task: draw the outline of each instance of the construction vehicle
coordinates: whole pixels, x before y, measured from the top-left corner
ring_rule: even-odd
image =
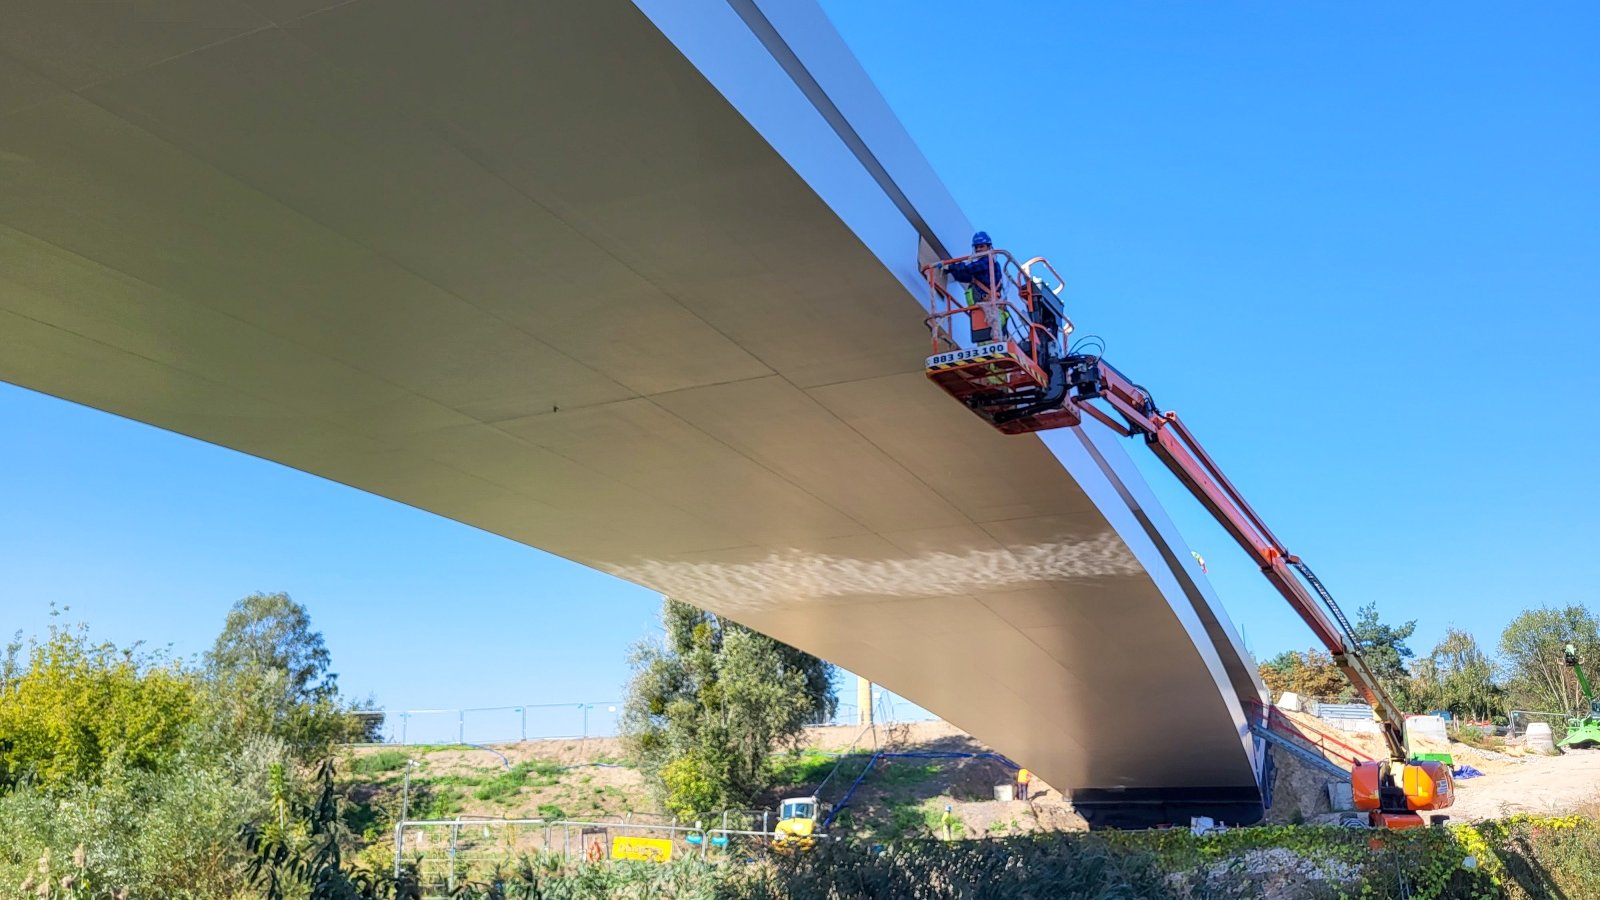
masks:
[[[1351,774],[1355,807],[1367,812],[1370,826],[1397,829],[1424,825],[1420,812],[1450,807],[1455,793],[1450,769],[1438,761],[1411,759],[1406,749],[1402,713],[1379,684],[1345,615],[1312,570],[1275,536],[1174,412],[1160,412],[1151,394],[1103,359],[1104,344],[1092,336],[1070,344],[1073,328],[1060,299],[1064,283],[1054,267],[1039,256],[1019,264],[1007,251],[996,249],[937,262],[925,269],[931,305],[927,319],[934,352],[926,359],[926,377],[991,425],[1008,435],[1081,426],[1090,419],[1125,437],[1138,437],[1257,563],[1263,574],[1328,649],[1335,664],[1373,709],[1390,754],[1384,759],[1356,763]],[[956,263],[988,264],[991,276],[976,303],[956,296],[946,286],[946,269]],[[974,313],[980,314],[989,340],[973,342]]]
[[[1567,725],[1567,735],[1557,746],[1564,748],[1583,748],[1600,746],[1600,698],[1597,698],[1578,657],[1575,645],[1568,643],[1564,651],[1564,664],[1573,669],[1588,706],[1587,714],[1569,719]]]
[[[787,798],[780,803],[779,820],[774,829],[773,848],[781,851],[809,850],[821,836],[819,824],[823,806],[817,796]]]

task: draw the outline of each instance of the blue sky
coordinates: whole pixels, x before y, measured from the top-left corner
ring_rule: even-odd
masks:
[[[1416,647],[1424,651],[1452,624],[1491,642],[1519,608],[1595,600],[1587,571],[1597,543],[1593,343],[1600,321],[1600,56],[1592,52],[1600,7],[1582,4],[1080,3],[823,2],[829,13],[971,218],[1014,252],[1049,255],[1069,278],[1069,307],[1082,332],[1103,336],[1109,358],[1184,416],[1286,542],[1316,568],[1348,609],[1375,601],[1386,619],[1419,619]],[[286,590],[308,605],[348,690],[402,708],[611,699],[625,677],[625,648],[652,630],[656,595],[490,535],[268,463],[0,385],[0,632],[43,630],[53,600],[115,642],[143,639],[187,655],[208,647],[233,599],[252,591]],[[1139,459],[1170,514],[1210,565],[1213,582],[1257,653],[1309,646],[1311,636],[1164,470]]]

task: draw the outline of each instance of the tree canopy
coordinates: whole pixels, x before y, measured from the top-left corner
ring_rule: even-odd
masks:
[[[307,609],[284,593],[254,593],[237,601],[227,615],[223,629],[206,658],[208,667],[219,676],[231,677],[243,672],[268,671],[281,674],[281,689],[292,701],[313,701],[325,699],[337,693],[336,675],[328,671],[331,659],[320,633],[312,630]]]
[[[621,723],[625,739],[670,810],[684,818],[749,803],[766,785],[769,755],[794,742],[807,722],[834,709],[832,665],[752,630],[675,600],[665,599],[662,608],[663,640],[638,646],[632,660],[634,671]]]
[[[1498,644],[1499,659],[1492,658],[1472,634],[1452,626],[1427,655],[1418,657],[1406,643],[1415,634],[1415,619],[1396,626],[1380,622],[1375,605],[1361,607],[1352,629],[1373,672],[1394,701],[1408,713],[1443,709],[1463,718],[1491,719],[1512,708],[1565,714],[1585,707],[1574,673],[1564,665],[1563,648],[1568,642],[1575,644],[1582,659],[1600,661],[1600,620],[1582,605],[1525,610],[1507,625]],[[1326,654],[1317,648],[1302,652],[1285,652],[1260,664],[1259,670],[1265,684],[1275,695],[1289,690],[1322,701],[1350,699],[1354,694]]]
[[[1352,627],[1353,635],[1361,645],[1369,667],[1385,689],[1393,695],[1405,694],[1408,675],[1407,661],[1415,655],[1405,642],[1415,633],[1416,620],[1410,620],[1397,627],[1381,623],[1375,603],[1360,608]]]
[[[218,686],[216,695],[224,704],[236,730],[265,732],[284,740],[302,756],[309,758],[331,743],[361,737],[364,727],[339,700],[336,674],[330,671],[331,658],[320,632],[313,630],[307,609],[283,593],[256,593],[240,599],[227,614],[222,631],[205,659],[207,676]]]
[[[1525,611],[1510,622],[1502,633],[1499,649],[1506,670],[1509,699],[1514,708],[1545,712],[1571,712],[1583,708],[1581,691],[1571,670],[1564,665],[1563,649],[1568,642],[1573,643],[1583,661],[1600,660],[1600,621],[1584,606],[1570,605],[1563,608],[1540,608]]]
[[[1328,653],[1315,648],[1302,652],[1286,651],[1260,665],[1259,671],[1265,684],[1274,696],[1290,691],[1308,699],[1324,702],[1336,702],[1348,698],[1352,690],[1342,672],[1334,666]]]
[[[1456,628],[1448,628],[1445,636],[1427,656],[1418,658],[1411,668],[1412,676],[1408,684],[1408,701],[1413,711],[1447,710],[1457,716],[1473,719],[1489,719],[1501,711],[1504,693],[1497,681],[1496,667],[1471,634]]]

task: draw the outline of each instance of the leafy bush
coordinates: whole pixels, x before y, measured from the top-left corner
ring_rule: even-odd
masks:
[[[925,900],[982,900],[1017,897],[1065,897],[1113,900],[1162,897],[1177,900],[1250,900],[1267,895],[1280,900],[1351,898],[1430,900],[1524,900],[1600,896],[1600,824],[1583,815],[1552,819],[1518,818],[1492,824],[1381,833],[1363,829],[1280,826],[1242,829],[1197,836],[1185,829],[1081,834],[1050,833],[983,841],[908,840],[877,849],[841,842],[822,842],[810,851],[729,865],[687,856],[665,866],[621,863],[569,864],[558,855],[525,857],[485,872],[469,873],[462,898],[704,897],[731,900],[850,900],[909,896]],[[1470,855],[1478,866],[1463,865]]]
[[[308,669],[302,656],[259,656],[251,640],[276,633],[257,629],[262,617],[229,625],[238,640],[218,644],[229,653],[227,664],[194,670],[166,656],[91,642],[86,627],[52,628],[44,641],[9,648],[0,662],[0,897],[20,896],[48,879],[52,890],[72,881],[52,896],[196,899],[247,897],[246,854],[234,836],[242,823],[269,821],[280,800],[291,801],[301,790],[293,775],[309,760],[328,756],[331,742],[349,734],[355,719],[337,697],[330,674],[314,657]],[[307,632],[302,608],[287,641],[320,644],[320,637]],[[295,683],[294,667],[311,679],[297,695],[287,695],[282,686]]]
[[[743,897],[854,898],[915,896],[935,900],[962,898],[1003,898],[1046,895],[1094,900],[1123,900],[1171,896],[1170,887],[1153,854],[1118,851],[1092,835],[1047,835],[980,842],[913,841],[891,845],[881,853],[843,843],[822,844],[809,853],[777,858],[767,878],[744,888]]]
[[[1515,816],[1507,819],[1454,827],[1452,831],[1463,849],[1473,855],[1484,878],[1492,883],[1499,896],[1518,898],[1569,897],[1600,897],[1600,822],[1592,814],[1561,817]]]
[[[792,749],[787,752],[771,756],[768,761],[771,783],[776,786],[812,785],[821,780],[838,762],[838,756],[811,749]]]
[[[31,644],[27,666],[18,666],[13,655],[4,668],[17,674],[0,682],[0,790],[23,778],[52,791],[75,783],[96,783],[107,765],[150,771],[172,757],[181,745],[180,737],[197,712],[197,682],[176,663],[157,654],[142,654],[90,641],[86,627],[72,628],[52,627],[47,641]]]
[[[244,854],[233,839],[239,824],[267,814],[269,769],[286,757],[281,744],[258,740],[228,758],[215,756],[196,746],[182,752],[158,773],[109,765],[97,783],[81,783],[48,791],[24,784],[0,796],[0,897],[20,896],[19,885],[37,872],[38,860],[48,855],[56,879],[69,872],[74,852],[82,847],[87,882],[107,891],[127,889],[131,896],[199,900],[234,896],[246,886],[243,874]]]
[[[350,762],[349,768],[354,773],[366,775],[374,775],[402,769],[410,757],[403,751],[393,750],[385,750],[374,754],[353,757]]]
[[[413,787],[411,818],[419,818],[429,820],[439,820],[453,818],[463,809],[464,793],[448,786],[436,786],[424,783],[419,785],[414,782]]]
[[[483,783],[474,793],[475,798],[482,801],[507,801],[525,786],[548,786],[556,784],[563,768],[557,764],[544,761],[526,761],[517,764],[507,771]]]
[[[657,772],[664,791],[664,801],[669,811],[685,819],[692,819],[703,810],[710,810],[727,804],[728,800],[720,767],[707,762],[702,753],[687,753],[662,765]]]

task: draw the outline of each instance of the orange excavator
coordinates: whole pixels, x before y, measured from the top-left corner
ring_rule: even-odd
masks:
[[[1440,762],[1409,759],[1403,732],[1403,715],[1378,682],[1345,615],[1316,575],[1276,537],[1175,413],[1160,411],[1150,393],[1103,359],[1103,346],[1094,337],[1072,341],[1073,326],[1062,305],[1063,282],[1054,268],[1040,256],[1020,263],[1004,250],[993,249],[942,261],[926,267],[933,351],[926,362],[926,377],[991,425],[1008,435],[1081,426],[1091,419],[1121,436],[1139,438],[1258,564],[1262,573],[1308,625],[1359,694],[1371,704],[1390,753],[1387,759],[1356,763],[1351,776],[1355,804],[1375,827],[1396,829],[1423,826],[1422,812],[1445,809],[1454,802],[1454,784],[1449,768]],[[968,272],[986,265],[990,277],[960,297],[948,288],[946,272],[959,267]]]

